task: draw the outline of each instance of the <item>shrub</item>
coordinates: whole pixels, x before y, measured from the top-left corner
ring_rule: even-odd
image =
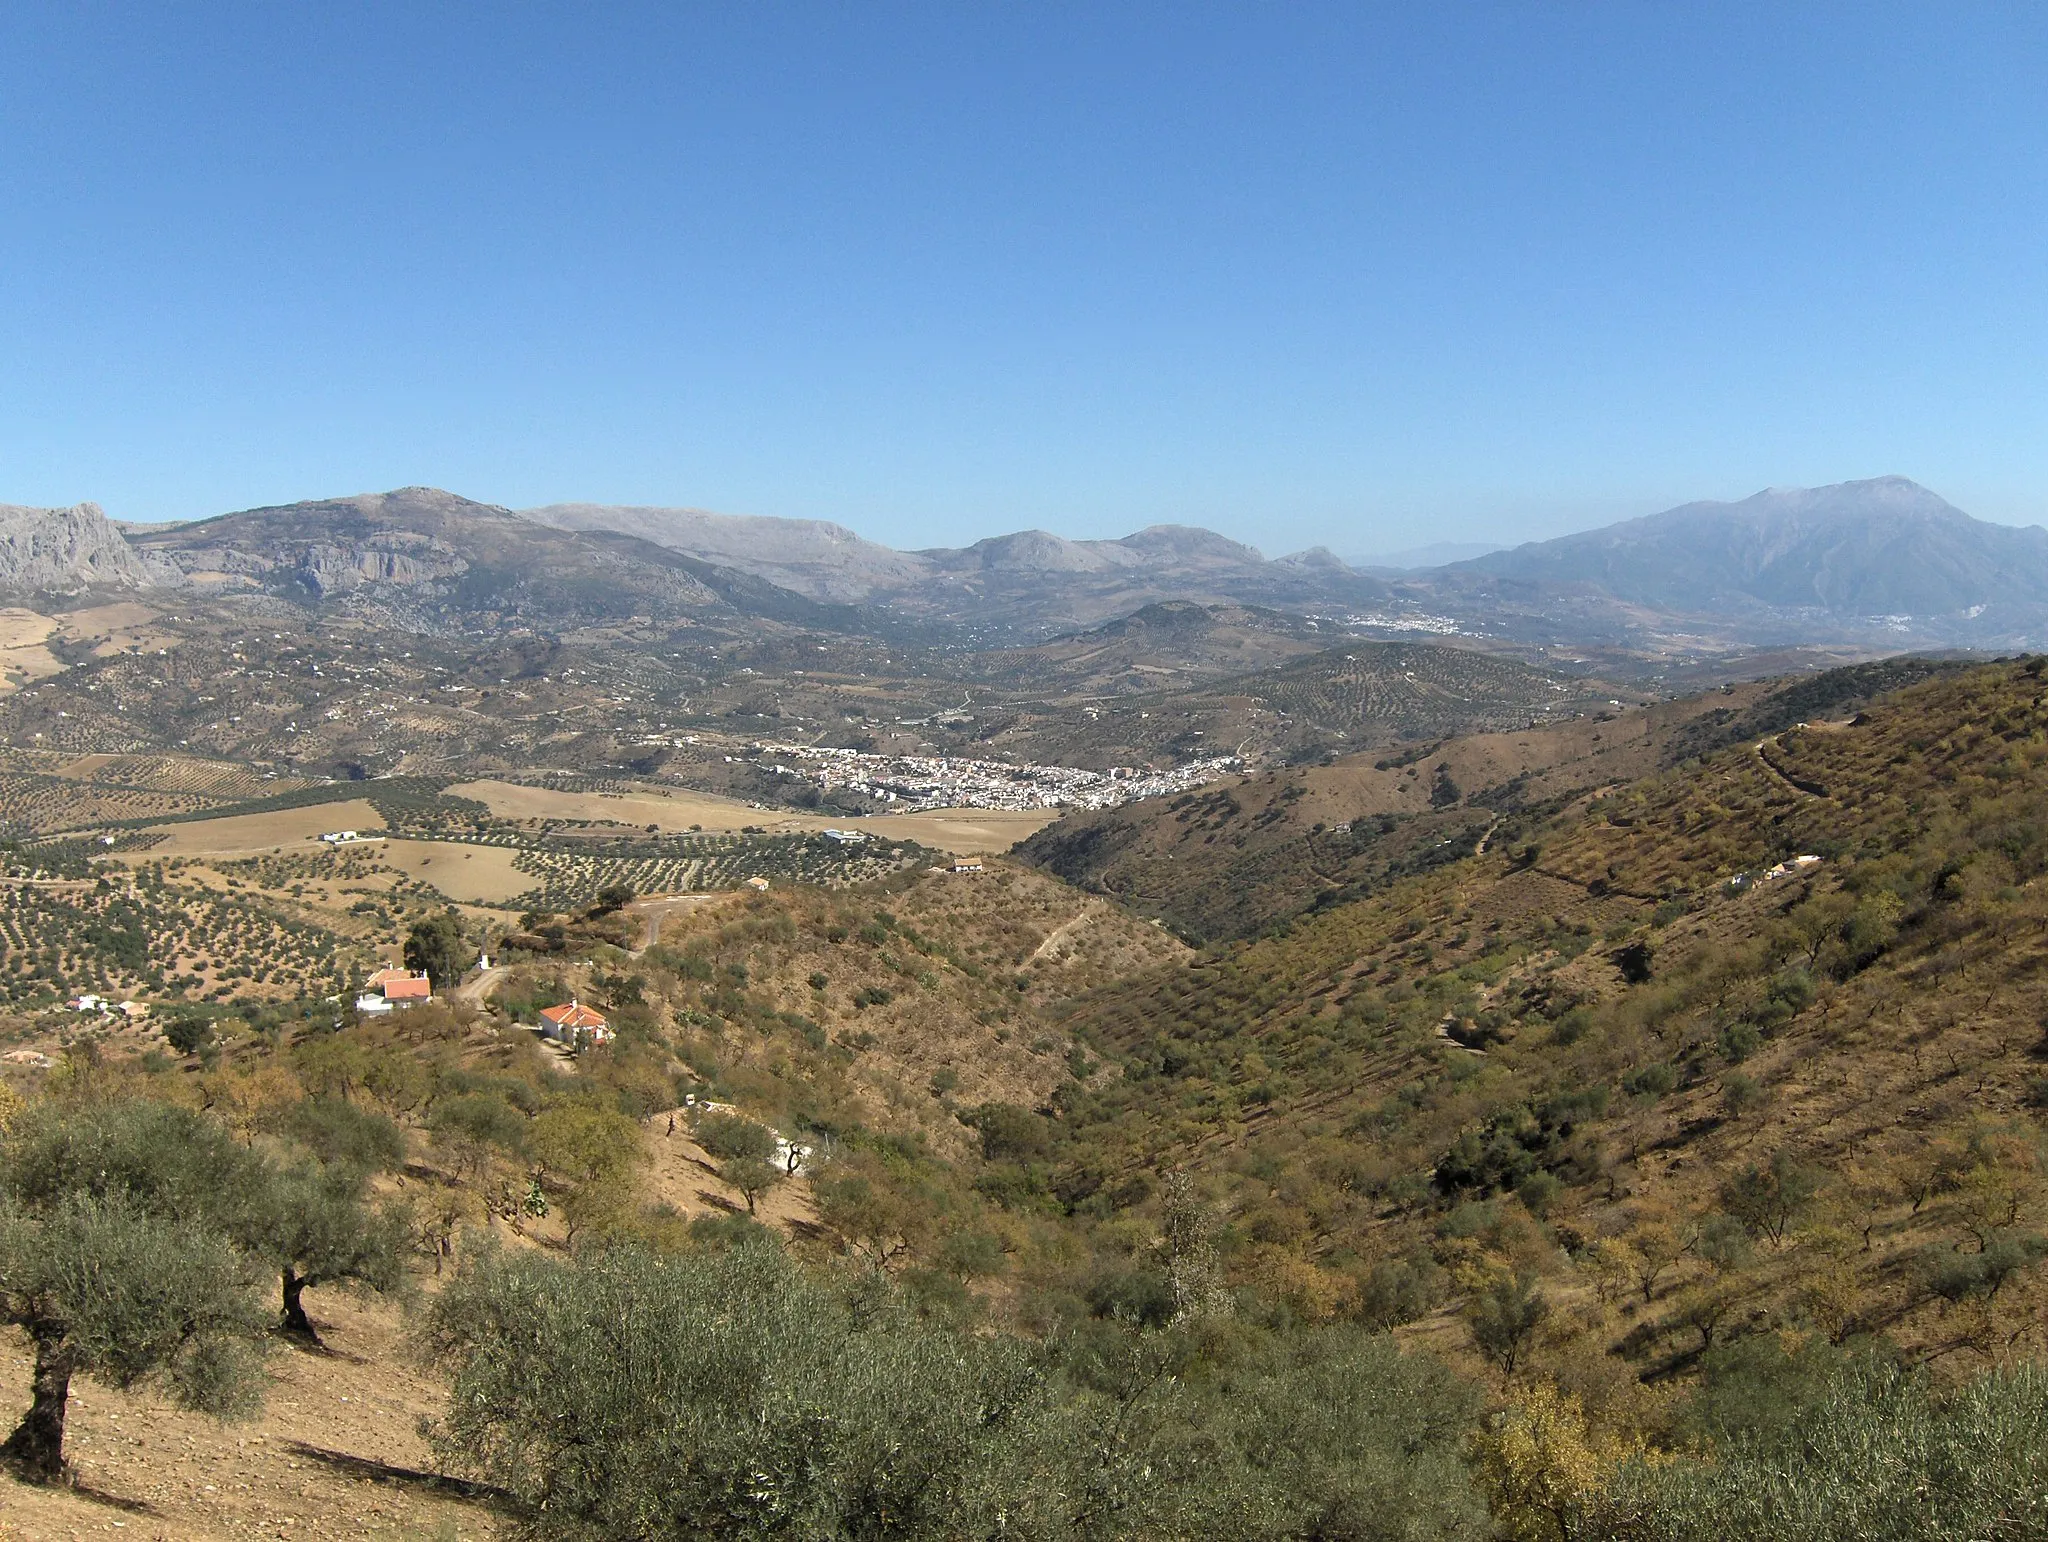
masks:
[[[1668,1094],[1676,1087],[1679,1079],[1677,1068],[1668,1063],[1658,1062],[1630,1071],[1622,1080],[1623,1089],[1633,1095],[1655,1098]]]
[[[539,1537],[890,1539],[1014,1538],[1024,1542],[1179,1536],[1233,1539],[1402,1538],[1406,1542],[1479,1542],[1488,1525],[1460,1460],[1476,1412],[1473,1392],[1436,1363],[1348,1325],[1220,1345],[1208,1364],[1192,1339],[1095,1320],[1062,1337],[1049,1354],[1003,1334],[957,1332],[943,1325],[965,1301],[943,1274],[919,1274],[929,1317],[870,1275],[841,1292],[804,1273],[774,1246],[744,1237],[719,1250],[664,1257],[612,1248],[573,1266],[530,1255],[487,1254],[470,1264],[431,1306],[425,1341],[454,1375],[454,1396],[433,1440],[442,1457],[493,1482]]]
[[[1841,1371],[1804,1405],[1719,1439],[1711,1459],[1625,1465],[1602,1512],[1582,1535],[1650,1542],[1725,1542],[1729,1538],[1770,1537],[1776,1542],[1936,1542],[1951,1538],[2039,1537],[2048,1527],[2048,1373],[2034,1366],[1988,1373],[1947,1398],[1939,1397],[1924,1375],[1868,1359]]]

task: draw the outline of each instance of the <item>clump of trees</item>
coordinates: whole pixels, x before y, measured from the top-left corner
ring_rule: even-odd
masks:
[[[1203,1326],[1142,1334],[1108,1322],[1043,1342],[953,1331],[916,1315],[876,1274],[834,1281],[806,1274],[770,1243],[751,1239],[722,1251],[662,1256],[627,1247],[587,1253],[579,1266],[530,1254],[488,1253],[473,1260],[433,1302],[427,1339],[456,1379],[449,1414],[435,1433],[441,1455],[505,1489],[541,1536],[1110,1539],[1128,1537],[1477,1539],[1491,1533],[1461,1456],[1477,1415],[1474,1393],[1434,1362],[1352,1327],[1281,1334]]]
[[[1716,1542],[1733,1537],[1767,1536],[1787,1542],[1841,1542],[1880,1537],[1896,1542],[2039,1536],[2048,1530],[2048,1374],[2038,1364],[1993,1371],[1944,1394],[1926,1375],[1879,1355],[1838,1355],[1831,1365],[1766,1345],[1743,1348],[1711,1368],[1699,1403],[1712,1437],[1707,1456],[1624,1462],[1574,1536],[1662,1542]]]
[[[127,1101],[69,1107],[47,1102],[17,1111],[0,1134],[0,1320],[22,1328],[35,1354],[30,1408],[0,1450],[31,1481],[54,1482],[65,1474],[64,1435],[71,1384],[80,1375],[123,1388],[150,1382],[185,1407],[225,1414],[247,1411],[260,1395],[263,1343],[273,1327],[313,1338],[300,1298],[306,1285],[347,1281],[382,1288],[397,1282],[399,1253],[395,1228],[363,1201],[363,1168],[312,1158],[282,1169],[210,1117],[159,1102]],[[274,1315],[261,1304],[266,1279],[281,1282],[282,1312]]]
[[[428,974],[433,989],[438,993],[457,983],[475,955],[458,914],[450,910],[417,921],[410,928],[404,944],[403,957],[407,969]]]

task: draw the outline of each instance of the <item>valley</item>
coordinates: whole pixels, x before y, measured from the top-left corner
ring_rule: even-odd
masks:
[[[2039,655],[1872,655],[1855,627],[1691,645],[1426,607],[1473,578],[1354,578],[1174,534],[826,560],[846,534],[683,522],[604,532],[415,489],[128,533],[129,566],[81,516],[65,523],[128,588],[16,591],[0,714],[0,1130],[11,1215],[55,1238],[82,1214],[26,1183],[52,1151],[158,1126],[273,1185],[328,1184],[347,1258],[301,1278],[306,1334],[265,1305],[240,1319],[248,1424],[199,1423],[203,1387],[96,1363],[72,1391],[71,1488],[7,1482],[0,1535],[40,1538],[131,1522],[167,1536],[624,1534],[617,1506],[647,1492],[707,1514],[762,1473],[837,1516],[891,1470],[855,1430],[944,1467],[924,1535],[987,1503],[1044,1537],[1319,1536],[1317,1514],[1368,1516],[1342,1535],[1535,1536],[1671,1537],[1789,1421],[1865,1417],[1874,1377],[1945,1412],[2012,1396],[2040,1359],[2048,1241],[2040,1056],[2048,711]],[[811,1443],[785,1461],[731,1378],[664,1402],[730,1346],[732,1323]],[[252,1259],[278,1235],[211,1199],[164,1212],[134,1175],[135,1226],[208,1224]],[[29,1337],[6,1340],[0,1394],[24,1404],[34,1375]],[[1050,563],[1078,575],[1059,612],[1026,604]],[[1019,1422],[985,1439],[958,1409],[1001,1405]],[[916,586],[963,583],[973,625]],[[1114,1521],[1060,1498],[1116,1491]],[[689,1455],[640,1448],[689,1426]]]

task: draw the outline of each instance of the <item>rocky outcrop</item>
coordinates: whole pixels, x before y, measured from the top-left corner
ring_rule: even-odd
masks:
[[[185,574],[234,577],[255,582],[276,578],[291,579],[319,598],[345,594],[369,584],[416,586],[462,576],[471,565],[445,542],[400,532],[381,532],[357,542],[285,541],[239,547],[222,542],[180,548],[170,557]]]
[[[87,502],[56,509],[0,505],[0,590],[15,593],[77,593],[94,590],[139,590],[175,585],[183,580],[176,566],[159,557],[136,550],[96,504]]]

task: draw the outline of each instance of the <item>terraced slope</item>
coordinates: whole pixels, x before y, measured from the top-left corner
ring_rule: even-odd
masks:
[[[1804,679],[1752,683],[1621,713],[1610,708],[1568,722],[1417,743],[1234,779],[1204,792],[1068,816],[1025,842],[1020,854],[1070,881],[1119,898],[1197,938],[1243,937],[1312,906],[1325,907],[1384,886],[1391,879],[1471,855],[1482,840],[1511,836],[1518,817],[1594,787],[1640,778],[1666,766],[1811,719],[1848,718],[1877,695],[1961,666],[1906,658],[1840,669]]]
[[[1070,1018],[1124,1073],[1068,1100],[1059,1157],[1072,1175],[1196,1164],[1229,1196],[1237,1270],[1313,1301],[1347,1297],[1408,1316],[1495,1279],[1526,1276],[1555,1309],[1537,1351],[1554,1377],[1620,1399],[1732,1335],[1782,1326],[1842,1337],[1879,1330],[1923,1353],[1978,1363],[2034,1342],[2047,1289],[2032,1261],[2048,1253],[2048,1196],[2037,1057],[2048,985],[2048,685],[2040,660],[1944,675],[1873,706],[1850,727],[1788,731],[1592,797],[1478,857],[1298,922],[1267,939],[1103,989]]]

